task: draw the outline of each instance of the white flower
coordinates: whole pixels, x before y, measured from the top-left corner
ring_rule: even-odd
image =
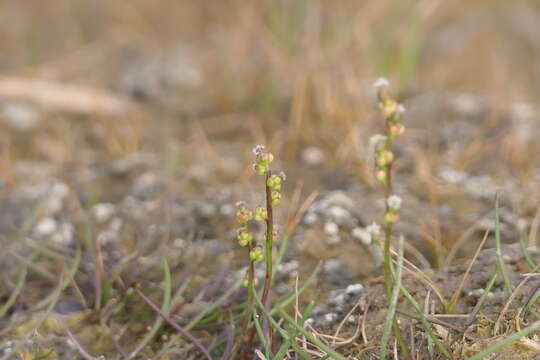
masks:
[[[377,79],[373,84],[374,87],[377,88],[385,87],[389,85],[389,83],[388,79],[384,78],[385,77],[381,77]]]
[[[402,204],[402,198],[396,195],[391,195],[387,200],[387,204],[389,208],[394,210],[398,210],[400,209]]]
[[[397,108],[397,112],[400,114],[403,114],[406,110],[405,106],[402,104],[398,104]]]
[[[368,225],[365,229],[365,231],[371,235],[372,237],[376,237],[380,235],[381,231],[381,227],[375,222],[371,223],[373,224]]]
[[[385,142],[387,138],[386,136],[380,134],[376,134],[376,135],[371,136],[370,141],[370,146],[373,147],[382,142]]]

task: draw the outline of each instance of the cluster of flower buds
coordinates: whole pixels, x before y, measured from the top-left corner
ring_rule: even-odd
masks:
[[[377,180],[386,184],[387,178],[388,167],[393,163],[394,157],[393,152],[387,149],[388,148],[387,141],[387,137],[382,135],[373,135],[370,141],[372,146],[374,150],[375,160],[375,176]]]
[[[280,194],[281,187],[286,178],[286,176],[284,172],[280,172],[278,175],[274,174],[269,177],[267,181],[267,186],[272,189],[271,190],[271,202],[273,206],[277,206],[281,204],[281,192]]]
[[[249,245],[253,241],[253,236],[248,228],[248,222],[253,219],[253,213],[247,207],[245,202],[239,202],[235,205],[237,205],[238,209],[236,213],[236,218],[240,225],[237,235],[237,240],[240,246],[245,247]]]
[[[373,84],[377,88],[377,92],[379,104],[382,114],[388,125],[388,134],[391,138],[403,134],[405,130],[404,126],[401,122],[401,116],[405,111],[405,107],[392,98],[390,96],[386,90],[386,88],[389,84],[388,79],[380,78]]]
[[[371,138],[371,143],[374,148],[375,158],[375,165],[376,169],[375,176],[377,180],[385,184],[387,183],[389,175],[389,170],[394,159],[394,155],[392,151],[392,141],[395,136],[402,135],[406,129],[401,122],[401,115],[405,110],[404,106],[398,103],[392,98],[389,95],[385,88],[389,85],[388,80],[381,78],[374,83],[377,90],[379,105],[383,116],[386,122],[386,136],[380,135],[376,135]]]
[[[274,158],[272,153],[265,151],[265,147],[262,145],[258,145],[253,148],[253,152],[256,157],[256,161],[253,167],[256,172],[260,175],[265,175],[269,170],[269,166],[271,162],[272,162]]]
[[[265,207],[258,205],[255,209],[255,211],[254,220],[260,222],[266,220],[268,217],[268,213]]]
[[[252,249],[249,254],[250,260],[255,262],[262,261],[264,258],[261,247],[257,246]]]
[[[386,202],[387,206],[387,211],[385,215],[385,221],[390,224],[398,222],[400,218],[399,211],[401,207],[402,203],[402,198],[396,195],[392,195],[387,198]]]

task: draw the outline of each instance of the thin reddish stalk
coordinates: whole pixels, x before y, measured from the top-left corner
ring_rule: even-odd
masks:
[[[166,314],[157,306],[139,289],[135,288],[135,290],[140,297],[156,312],[171,326],[177,330],[181,334],[186,338],[192,342],[204,355],[208,360],[212,360],[211,355],[201,342],[188,331],[177,323],[171,318]]]
[[[267,227],[266,232],[265,248],[266,272],[265,279],[261,301],[265,308],[268,308],[270,301],[270,289],[272,281],[273,263],[272,253],[273,247],[273,218],[272,195],[271,189],[268,185],[268,181],[272,174],[270,168],[266,173],[265,179],[266,199],[266,204],[267,216],[266,223]],[[272,343],[273,333],[271,324],[268,323],[268,334],[270,343]]]

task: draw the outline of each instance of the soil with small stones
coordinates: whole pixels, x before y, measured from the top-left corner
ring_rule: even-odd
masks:
[[[420,305],[437,338],[458,358],[466,358],[502,340],[509,335],[524,328],[537,319],[523,310],[540,287],[540,281],[529,265],[520,246],[516,244],[502,247],[502,256],[508,276],[514,290],[510,298],[505,287],[503,278],[499,273],[489,293],[484,293],[497,271],[498,261],[496,249],[482,250],[467,274],[470,262],[452,266],[440,271],[415,270],[406,264],[403,269],[402,284]],[[314,309],[311,318],[307,320],[310,329],[317,333],[335,335],[330,343],[337,344],[346,353],[378,356],[380,340],[387,311],[387,302],[382,278],[377,278],[365,287],[355,290],[350,287],[333,291],[324,304]],[[407,344],[420,352],[428,351],[428,338],[415,310],[403,295],[399,297],[397,308],[397,317]],[[540,348],[540,338],[534,334],[497,352],[499,359],[530,359],[537,355]],[[527,249],[528,256],[536,264],[540,259],[540,251],[536,249]],[[534,303],[531,308],[537,311],[540,305]],[[453,311],[448,312],[455,296]],[[460,292],[456,294],[464,278],[463,286]]]

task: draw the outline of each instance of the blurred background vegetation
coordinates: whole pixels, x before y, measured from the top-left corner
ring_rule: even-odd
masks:
[[[125,279],[107,291],[122,293],[135,280],[152,287],[161,281],[160,257],[169,257],[174,280],[201,260],[199,250],[186,251],[185,240],[191,240],[213,259],[192,278],[207,300],[222,292],[213,276],[230,264],[229,253],[239,251],[231,235],[234,225],[232,205],[238,200],[259,201],[251,170],[253,144],[265,144],[276,156],[276,168],[287,171],[286,204],[277,217],[282,226],[289,227],[303,200],[316,191],[323,198],[334,190],[332,200],[354,209],[354,226],[364,226],[382,217],[381,190],[373,180],[369,139],[382,128],[371,83],[381,75],[390,79],[392,92],[408,108],[404,120],[408,132],[396,145],[395,190],[404,200],[402,220],[397,229],[413,245],[405,253],[424,265],[443,266],[459,256],[471,256],[488,224],[482,221],[492,212],[495,192],[502,189],[501,212],[503,242],[523,240],[534,246],[538,241],[540,181],[540,111],[540,2],[533,0],[339,0],[267,0],[257,1],[165,0],[95,1],[75,0],[0,0],[0,240],[4,250],[0,256],[3,285],[0,300],[7,299],[21,268],[33,270],[16,309],[32,305],[56,284],[55,274],[65,270],[82,242],[85,249],[76,279],[91,307],[96,244],[103,246],[104,272]],[[309,273],[320,259],[339,258],[353,268],[347,281],[364,277],[375,267],[367,250],[357,243],[326,241],[323,224],[292,239],[293,249],[305,252],[302,262]],[[350,237],[351,231],[340,224],[339,233]],[[44,191],[41,184],[54,184]]]

